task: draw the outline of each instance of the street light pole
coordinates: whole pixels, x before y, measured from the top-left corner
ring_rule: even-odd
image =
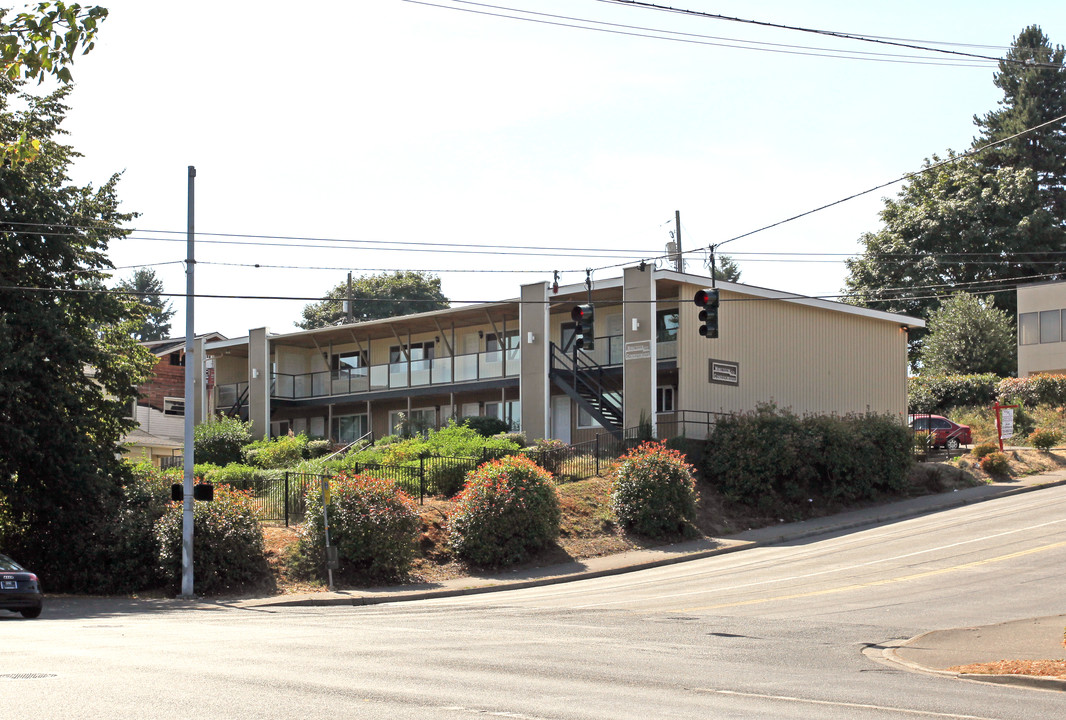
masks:
[[[200,364],[195,356],[194,311],[194,272],[195,264],[194,241],[194,188],[196,172],[194,166],[188,166],[188,204],[186,272],[187,276],[184,393],[184,461],[182,544],[182,570],[181,597],[187,599],[194,598],[193,575],[193,554],[194,498],[193,479],[194,457],[194,416],[195,400],[194,396],[195,374]]]

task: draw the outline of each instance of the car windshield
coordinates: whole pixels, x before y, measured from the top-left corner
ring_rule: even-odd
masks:
[[[11,559],[4,555],[0,554],[0,571],[21,571],[25,569]]]

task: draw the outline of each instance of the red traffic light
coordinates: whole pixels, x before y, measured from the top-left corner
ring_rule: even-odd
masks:
[[[701,289],[696,292],[694,298],[694,303],[698,306],[703,307],[707,307],[711,305],[717,305],[719,301],[719,291],[713,287],[709,289]]]
[[[571,312],[571,317],[574,322],[582,323],[580,322],[591,323],[593,316],[593,309],[591,305],[580,305],[574,307]]]

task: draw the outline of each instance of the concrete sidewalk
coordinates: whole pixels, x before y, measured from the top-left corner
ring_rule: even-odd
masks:
[[[723,538],[710,538],[570,562],[565,564],[494,574],[474,575],[440,582],[289,595],[244,600],[234,603],[244,607],[292,606],[364,605],[476,594],[567,582],[624,573],[762,546],[794,541],[828,533],[845,531],[914,517],[951,508],[1047,487],[1066,484],[1066,469],[952,492],[925,496],[825,517],[751,530]]]

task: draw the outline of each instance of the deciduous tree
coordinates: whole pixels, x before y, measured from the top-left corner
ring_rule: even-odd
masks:
[[[939,309],[933,312],[928,323],[928,333],[922,348],[920,370],[922,375],[965,375],[991,373],[1001,376],[1012,376],[1016,370],[1016,347],[1012,317],[996,307],[993,298],[959,292],[944,301]]]
[[[352,320],[357,321],[398,316],[449,308],[449,302],[441,290],[440,278],[428,273],[413,271],[397,271],[354,278],[352,282]],[[344,302],[348,297],[348,286],[346,280],[327,293],[327,300],[305,306],[303,310],[303,321],[297,323],[298,327],[309,329],[344,323],[348,316],[344,309]]]

